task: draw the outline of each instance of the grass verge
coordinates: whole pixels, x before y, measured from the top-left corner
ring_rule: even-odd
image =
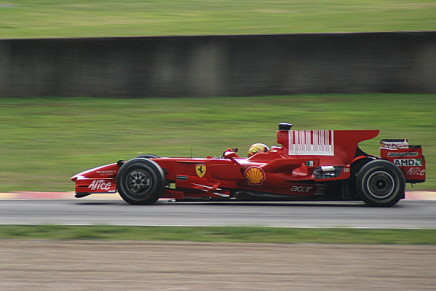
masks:
[[[262,243],[283,243],[287,244],[296,243],[346,244],[436,244],[436,229],[349,229],[345,228],[331,229],[307,229],[252,227],[134,227],[98,225],[94,226],[69,226],[53,225],[19,226],[10,226],[0,226],[0,239],[43,239],[66,240],[139,240],[172,241],[219,242]]]
[[[192,156],[197,157],[220,156],[227,147],[238,147],[243,156],[250,144],[257,142],[275,145],[277,124],[281,122],[293,122],[295,129],[381,129],[380,136],[361,144],[362,148],[370,154],[379,155],[379,140],[387,138],[408,138],[411,144],[421,144],[427,161],[427,181],[412,188],[408,185],[408,190],[436,190],[436,156],[435,114],[436,110],[436,95],[404,94],[372,94],[350,95],[327,94],[320,95],[264,96],[257,97],[138,99],[72,98],[0,98],[0,192],[23,191],[73,191],[73,183],[68,180],[74,174],[93,167],[135,157],[140,154],[151,153],[161,156]]]
[[[217,0],[186,0],[144,1],[126,0],[122,1],[108,0],[79,0],[73,1],[43,0],[16,0],[0,3],[0,38],[24,38],[69,37],[175,35],[236,34],[339,32],[404,31],[436,30],[436,3],[432,0],[403,0],[389,1],[355,0],[351,1],[339,0],[324,1],[320,0],[303,1],[295,0],[253,0],[247,1]]]

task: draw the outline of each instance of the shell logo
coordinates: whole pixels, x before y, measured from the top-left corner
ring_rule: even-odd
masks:
[[[249,184],[254,185],[260,185],[264,182],[265,178],[265,174],[263,170],[259,168],[255,167],[250,167],[245,171],[244,175],[247,180]]]

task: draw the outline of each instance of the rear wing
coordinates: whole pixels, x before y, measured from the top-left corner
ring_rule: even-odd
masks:
[[[421,145],[409,145],[408,140],[406,139],[385,139],[380,141],[380,157],[389,161],[395,164],[402,171],[405,178],[406,182],[415,183],[421,183],[425,181],[426,177],[426,168],[425,159],[423,155]]]
[[[287,155],[294,157],[316,157],[331,165],[343,165],[350,164],[354,159],[358,150],[358,144],[362,141],[374,138],[379,134],[379,130],[291,130],[292,125],[288,124],[280,124],[277,133],[277,142],[282,145],[282,152]]]

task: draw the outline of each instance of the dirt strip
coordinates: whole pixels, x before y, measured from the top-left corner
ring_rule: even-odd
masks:
[[[436,246],[406,245],[358,245],[280,244],[226,243],[105,241],[5,240],[0,240],[0,290],[211,290],[433,290],[436,285]]]

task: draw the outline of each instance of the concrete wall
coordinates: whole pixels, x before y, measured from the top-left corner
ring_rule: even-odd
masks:
[[[67,96],[130,97],[235,96],[306,93],[346,93],[391,92],[436,93],[436,32],[399,32],[395,33],[269,35],[160,37],[52,39],[0,40],[0,96]]]

